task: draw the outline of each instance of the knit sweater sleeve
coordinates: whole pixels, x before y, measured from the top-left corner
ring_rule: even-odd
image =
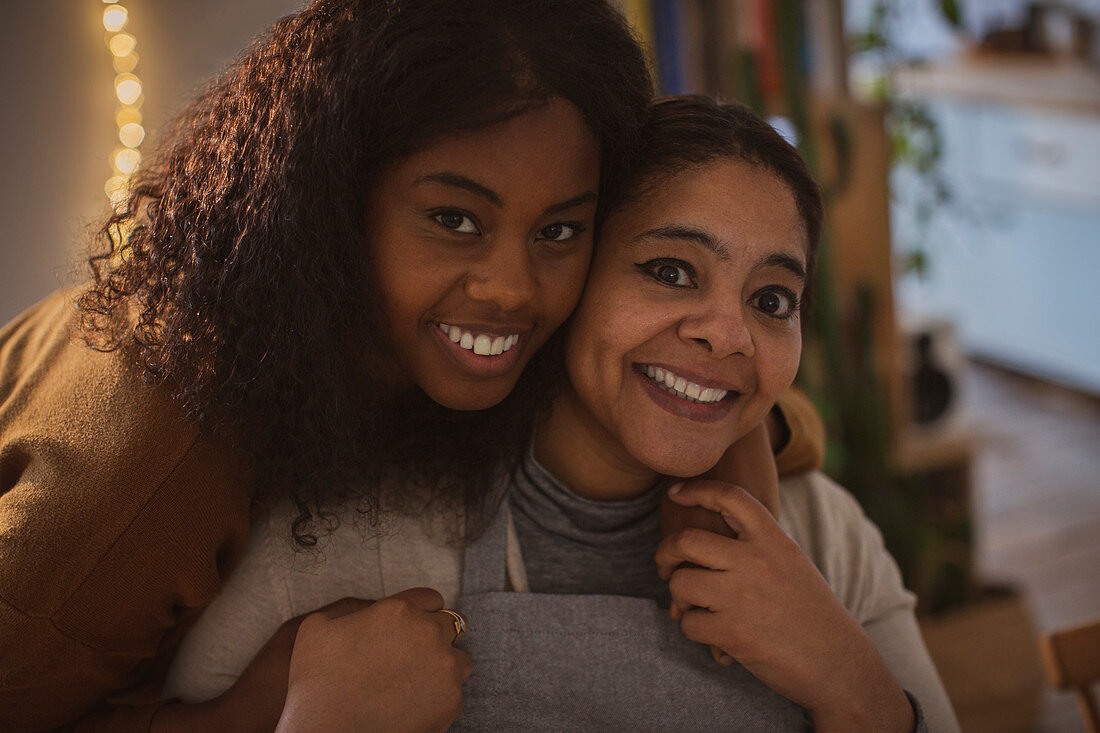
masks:
[[[70,338],[71,308],[67,294],[59,294],[36,306],[0,332],[0,730],[36,730],[61,727],[79,730],[146,730],[158,707],[158,682],[178,640],[215,595],[246,547],[248,527],[248,486],[239,456],[191,427],[165,393],[142,382],[120,352],[96,353]]]
[[[815,472],[782,482],[780,491],[781,503],[780,524],[821,572],[836,596],[869,636],[883,660],[899,684],[918,705],[918,724],[926,724],[927,730],[946,733],[960,730],[939,676],[925,646],[914,613],[916,597],[904,587],[898,566],[885,547],[880,531],[868,519],[853,496],[823,475]]]

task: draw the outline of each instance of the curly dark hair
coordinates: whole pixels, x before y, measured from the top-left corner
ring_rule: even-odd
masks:
[[[316,0],[299,12],[282,19],[191,103],[167,133],[150,164],[135,175],[125,207],[110,217],[95,237],[96,252],[88,259],[95,279],[79,301],[85,338],[97,350],[128,349],[148,379],[166,384],[197,424],[228,439],[252,457],[255,501],[290,495],[300,513],[291,530],[297,544],[311,547],[336,519],[325,507],[351,499],[374,522],[380,514],[382,485],[411,482],[431,486],[431,494],[477,509],[499,470],[514,464],[527,444],[535,416],[560,380],[560,338],[555,336],[531,362],[511,395],[495,408],[465,414],[438,406],[419,390],[395,395],[374,366],[392,358],[388,344],[361,335],[384,333],[369,284],[363,217],[365,195],[380,172],[446,133],[484,127],[563,98],[577,107],[601,146],[601,186],[614,184],[633,153],[652,90],[644,58],[619,12],[603,0]],[[363,359],[347,356],[373,348]]]
[[[822,194],[803,158],[770,124],[745,105],[723,102],[714,98],[700,95],[679,95],[658,100],[650,107],[642,133],[639,151],[628,173],[611,182],[603,194],[605,207],[612,209],[621,207],[644,196],[670,177],[689,169],[723,158],[732,158],[769,171],[785,183],[793,196],[807,236],[807,288],[802,300],[808,303],[824,215]]]

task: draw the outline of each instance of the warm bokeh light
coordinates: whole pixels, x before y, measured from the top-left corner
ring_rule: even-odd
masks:
[[[138,151],[131,148],[120,148],[115,153],[113,159],[115,169],[121,174],[125,176],[131,175],[137,168],[141,161],[141,155]]]
[[[138,64],[138,56],[136,53],[132,53],[126,56],[113,58],[113,64],[114,70],[118,73],[123,73],[132,72]]]
[[[128,13],[125,7],[120,5],[112,5],[104,9],[103,18],[103,24],[107,31],[116,32],[122,30],[126,25],[128,18]]]
[[[105,184],[104,189],[105,193],[110,201],[112,206],[116,211],[120,210],[125,203],[129,192],[129,177],[120,175],[110,177]]]
[[[140,82],[135,75],[123,73],[116,77],[115,89],[118,100],[125,105],[132,105],[141,97],[142,91],[142,87]]]
[[[117,57],[123,57],[132,53],[136,47],[137,41],[133,35],[126,33],[119,33],[109,37],[108,46],[112,54]]]
[[[133,218],[129,218],[110,226],[108,233],[114,246],[114,252],[110,265],[115,268],[129,257],[130,249],[127,247],[128,239],[136,227],[136,223]]]
[[[134,107],[127,106],[119,108],[116,113],[116,125],[120,128],[128,124],[140,124],[142,121],[142,116],[140,110]]]
[[[140,124],[134,123],[128,123],[119,127],[119,138],[123,145],[130,148],[136,148],[141,144],[145,137],[145,130]]]
[[[137,39],[133,34],[119,32],[128,23],[128,11],[115,0],[104,0],[103,23],[108,32],[104,39],[112,57],[112,65],[117,75],[114,84],[115,95],[119,103],[115,116],[119,141],[123,144],[112,152],[110,159],[113,175],[104,183],[104,191],[116,213],[124,211],[130,192],[130,177],[141,164],[142,156],[138,148],[145,140],[146,134],[140,109],[143,99],[143,88],[140,80],[133,72],[138,64]],[[126,222],[124,227],[116,225],[112,235],[115,245],[115,257],[121,260],[125,251],[123,246],[132,228],[133,222]]]

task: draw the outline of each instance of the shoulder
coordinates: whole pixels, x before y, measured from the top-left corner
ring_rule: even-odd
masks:
[[[845,489],[821,472],[814,471],[783,479],[780,484],[780,524],[800,545],[811,558],[823,557],[840,541],[847,543],[866,533],[868,529],[878,532],[864,514],[857,500]]]
[[[88,348],[77,333],[76,290],[61,291],[28,310],[0,331],[0,558],[0,594],[10,605],[30,615],[60,619],[66,608],[119,604],[175,574],[190,560],[214,569],[229,562],[236,552],[226,545],[242,544],[248,525],[248,485],[241,458],[226,447],[198,432],[164,389],[143,381],[139,370],[122,351],[101,352]],[[95,645],[93,630],[82,626],[91,620],[79,613],[68,622],[72,635]],[[218,559],[191,557],[198,547],[223,553]],[[32,567],[36,578],[51,578],[45,585],[28,576]]]
[[[904,588],[897,565],[885,546],[880,531],[865,515],[857,500],[845,489],[820,472],[811,472],[784,480],[780,485],[780,524],[822,573],[839,599],[861,623],[891,608],[900,606],[913,607],[915,597]]]

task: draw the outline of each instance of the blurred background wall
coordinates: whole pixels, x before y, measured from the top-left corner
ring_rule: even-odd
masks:
[[[112,56],[106,44],[103,14],[107,5],[100,0],[38,0],[2,3],[3,41],[0,45],[0,90],[6,111],[0,118],[0,223],[0,322],[5,322],[58,287],[78,281],[87,271],[81,259],[91,230],[109,209],[103,186],[113,173],[109,157],[119,145]],[[203,81],[231,61],[255,35],[301,4],[300,0],[127,0],[128,19],[124,30],[137,38],[138,64],[134,70],[143,85],[142,124],[149,136],[142,149],[155,142],[156,132],[186,101]]]

